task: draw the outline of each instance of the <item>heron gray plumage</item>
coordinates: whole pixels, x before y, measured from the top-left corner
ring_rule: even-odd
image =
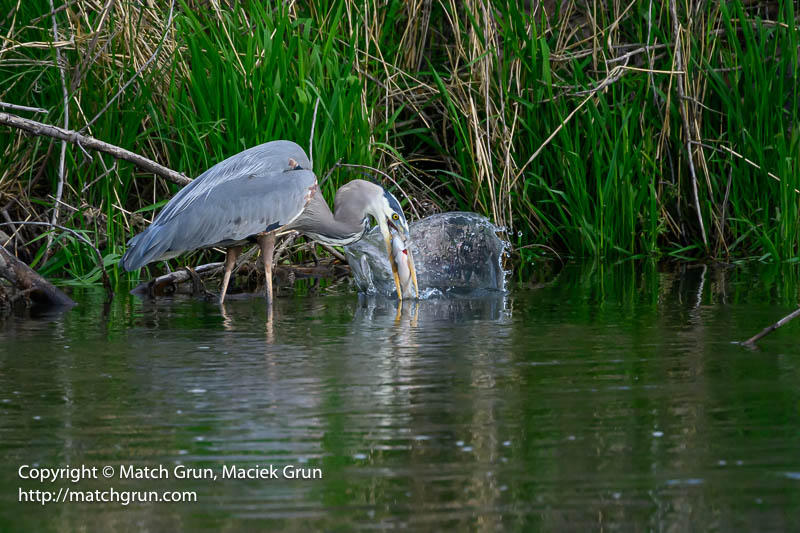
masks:
[[[373,217],[380,228],[391,257],[391,228],[409,238],[408,225],[398,201],[394,196],[379,185],[363,180],[353,180],[337,190],[332,213],[323,197],[307,156],[301,147],[290,141],[272,141],[243,151],[211,167],[176,194],[165,206],[147,229],[132,238],[120,264],[126,271],[135,270],[153,261],[170,259],[184,252],[200,248],[223,247],[227,249],[220,300],[224,301],[232,269],[242,246],[255,237],[261,249],[267,280],[266,296],[269,303],[272,299],[272,257],[276,236],[292,231],[299,231],[314,240],[330,245],[347,245],[359,240],[369,228],[369,216]],[[409,257],[409,264],[413,273],[413,259]],[[398,295],[402,296],[398,281]]]

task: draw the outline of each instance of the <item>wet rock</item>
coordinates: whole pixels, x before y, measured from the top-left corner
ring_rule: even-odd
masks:
[[[409,249],[412,254],[416,268],[420,294],[425,297],[438,292],[463,294],[478,291],[505,291],[505,274],[502,265],[502,259],[507,243],[497,236],[501,230],[484,217],[475,213],[451,212],[434,215],[411,223]],[[379,230],[376,226],[361,240],[345,248],[345,253],[356,285],[362,293],[397,296],[385,245]]]

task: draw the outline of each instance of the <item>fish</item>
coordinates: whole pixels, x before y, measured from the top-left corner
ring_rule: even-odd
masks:
[[[395,265],[402,294],[398,295],[405,299],[417,297],[414,287],[412,273],[409,264],[409,258],[407,246],[399,234],[393,232],[391,243],[391,258]]]

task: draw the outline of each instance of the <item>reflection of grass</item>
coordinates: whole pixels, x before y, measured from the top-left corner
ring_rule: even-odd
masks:
[[[698,11],[678,12],[684,76],[675,75],[675,34],[668,2],[599,5],[590,12],[572,2],[542,2],[534,13],[518,2],[441,0],[380,4],[338,0],[266,8],[255,1],[225,11],[178,1],[171,30],[164,32],[169,3],[140,11],[133,2],[116,2],[105,16],[102,5],[79,0],[57,14],[70,98],[70,125],[79,129],[94,117],[161,45],[160,54],[85,133],[150,157],[190,176],[245,148],[275,138],[289,138],[307,147],[315,102],[320,101],[314,140],[314,169],[321,176],[338,161],[378,166],[411,191],[420,212],[438,209],[476,210],[513,229],[514,245],[544,244],[575,256],[755,256],[782,261],[800,256],[798,140],[798,16],[792,1],[766,2],[745,9],[740,2],[707,3]],[[61,223],[90,233],[110,259],[120,255],[126,241],[176,189],[123,163],[96,181],[114,162],[95,153],[91,161],[75,146],[69,147]],[[53,39],[47,1],[0,0],[0,28],[6,50],[0,53],[0,101],[50,109],[45,121],[61,125],[62,89],[53,49],[36,45]],[[44,219],[54,200],[60,145],[1,131],[0,202],[13,219]],[[43,269],[53,275],[65,268],[72,277],[87,277],[96,268],[77,243],[65,238]],[[354,173],[340,167],[323,186],[327,197]],[[692,157],[707,248],[703,243],[687,157]],[[518,258],[533,260],[544,248],[527,247]],[[29,241],[40,231],[26,228],[21,233]],[[29,245],[28,260],[35,257],[39,242]],[[677,84],[683,81],[684,100],[678,97]]]

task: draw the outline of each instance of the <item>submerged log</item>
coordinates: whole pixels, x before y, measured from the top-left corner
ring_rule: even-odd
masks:
[[[75,305],[74,301],[63,292],[46,280],[0,245],[0,276],[6,279],[18,290],[29,297],[34,303],[51,306],[68,306]]]
[[[146,282],[141,283],[130,292],[134,294],[153,298],[173,295],[178,292],[180,285],[190,281],[194,281],[193,294],[207,293],[200,280],[214,276],[222,271],[223,263],[217,262],[201,265],[192,269],[187,267],[163,275]],[[296,279],[319,278],[335,278],[349,274],[350,269],[347,265],[332,263],[320,263],[312,266],[306,265],[276,265],[273,270],[277,285],[291,285]],[[250,264],[246,263],[239,268],[244,271],[249,271],[256,268]],[[263,278],[263,268],[259,273]]]
[[[170,295],[177,292],[177,286],[189,280],[197,280],[211,275],[219,271],[223,265],[222,261],[199,266],[194,269],[184,268],[159,276],[147,282],[143,282],[133,289],[130,293],[142,296],[147,296],[151,298]],[[195,283],[195,293],[199,288],[198,283]]]

